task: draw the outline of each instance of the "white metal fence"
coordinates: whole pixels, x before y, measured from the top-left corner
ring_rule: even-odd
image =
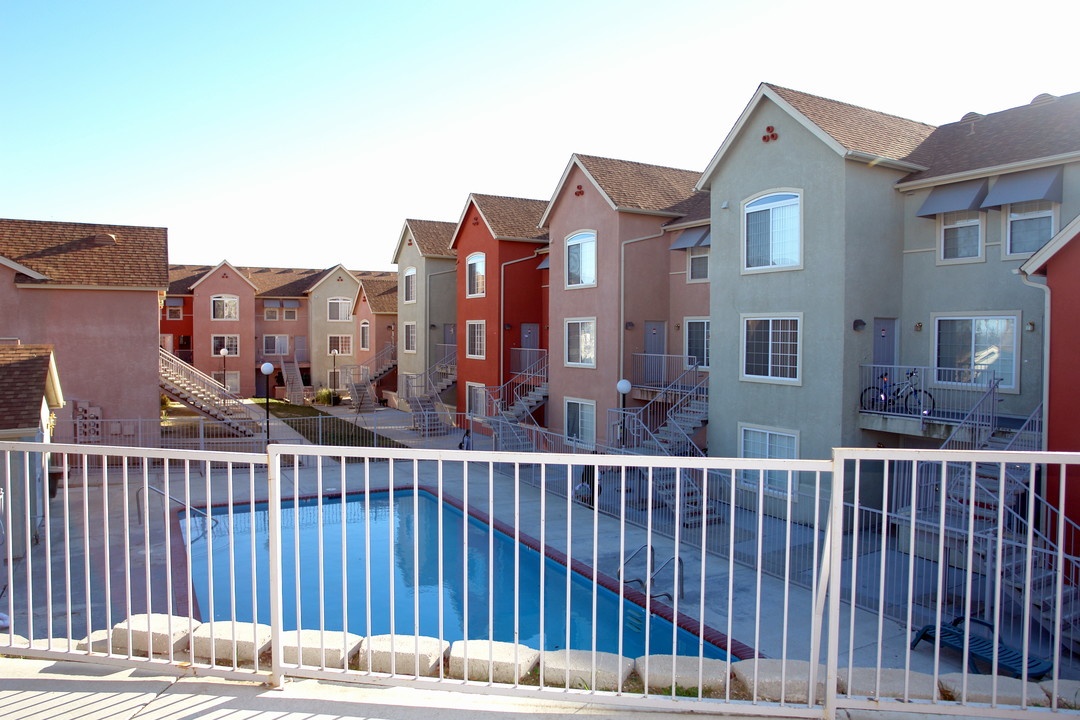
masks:
[[[2,652],[278,682],[286,676],[423,684],[486,693],[535,693],[652,708],[829,718],[842,708],[1015,717],[1022,712],[1069,711],[1080,672],[1076,554],[1080,531],[1063,509],[1072,505],[1067,479],[1080,463],[1080,454],[866,450],[837,450],[833,461],[642,457],[271,445],[269,455],[0,443],[3,535],[0,611],[10,622],[0,633]]]

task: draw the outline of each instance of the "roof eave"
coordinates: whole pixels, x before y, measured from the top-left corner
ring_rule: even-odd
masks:
[[[48,277],[26,266],[3,256],[0,256],[0,264],[20,273],[24,274],[36,280],[48,280]]]
[[[853,150],[848,150],[845,155],[846,159],[864,163],[870,166],[879,167],[884,167],[909,172],[919,172],[927,170],[927,167],[905,161]]]
[[[994,166],[983,167],[963,172],[937,176],[920,180],[899,183],[895,186],[898,191],[912,191],[945,184],[995,175],[1063,164],[1069,162],[1080,160],[1080,150],[1059,155],[1020,161]]]
[[[618,210],[618,208],[597,180],[592,175],[580,160],[578,154],[574,152],[557,184],[554,193],[548,202],[537,226],[539,228],[545,228],[551,211],[568,178],[572,168],[576,165],[586,177],[599,191],[612,210]]]

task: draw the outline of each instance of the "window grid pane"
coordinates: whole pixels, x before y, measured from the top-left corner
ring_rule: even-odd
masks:
[[[485,322],[469,322],[467,325],[467,356],[481,358],[485,357]]]
[[[798,343],[799,337],[798,318],[755,318],[745,320],[744,375],[790,379],[798,379]]]

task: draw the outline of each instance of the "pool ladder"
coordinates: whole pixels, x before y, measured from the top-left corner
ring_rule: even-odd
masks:
[[[660,566],[656,566],[655,559],[655,548],[647,544],[639,547],[624,561],[617,573],[617,578],[621,580],[626,567],[638,554],[647,549],[649,554],[649,567],[655,568],[647,584],[642,578],[629,578],[624,581],[628,584],[636,584],[643,589],[650,587],[652,583],[665,568],[674,563],[676,575],[676,590],[680,600],[684,598],[684,569],[682,560],[678,556],[674,556],[663,562]],[[673,592],[664,591],[659,593],[651,594],[652,599],[665,597],[674,602]]]

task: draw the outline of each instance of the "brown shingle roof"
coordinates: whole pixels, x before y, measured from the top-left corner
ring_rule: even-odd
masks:
[[[278,268],[257,267],[240,267],[236,269],[255,285],[257,296],[278,297],[301,297],[331,269]],[[192,285],[217,266],[201,265],[169,265],[169,295],[190,294]],[[397,277],[394,273],[383,271],[349,271],[358,278],[386,278]]]
[[[47,280],[37,280],[24,275],[18,276],[19,282],[52,284],[118,287],[141,287],[164,288],[168,283],[167,229],[163,228],[94,224],[0,219],[0,255],[46,276]]]
[[[471,197],[490,226],[495,237],[529,240],[546,241],[548,237],[547,232],[537,227],[548,205],[548,201],[479,194],[473,193]]]
[[[397,311],[397,289],[398,285],[396,277],[390,279],[366,277],[360,280],[369,305],[374,313],[381,314],[390,313],[394,315]]]
[[[406,219],[414,239],[421,254],[427,256],[454,256],[457,252],[449,248],[456,226],[453,222]]]
[[[45,395],[51,356],[53,351],[53,345],[0,345],[0,429],[32,428],[39,426],[42,400]]]
[[[765,85],[847,149],[889,159],[914,161],[909,157],[934,130],[934,126],[845,103],[766,83]]]
[[[617,207],[650,211],[669,212],[671,207],[684,201],[694,194],[694,185],[701,175],[700,171],[685,170],[630,161],[575,154],[576,157]]]
[[[679,213],[679,217],[669,220],[665,225],[690,222],[698,220],[706,220],[710,218],[711,203],[710,192],[698,192],[685,200],[670,207],[670,211]]]
[[[1080,92],[1058,97],[1040,96],[1030,104],[939,126],[913,156],[913,161],[929,169],[908,175],[902,182],[922,180],[1055,156],[1080,152]]]

